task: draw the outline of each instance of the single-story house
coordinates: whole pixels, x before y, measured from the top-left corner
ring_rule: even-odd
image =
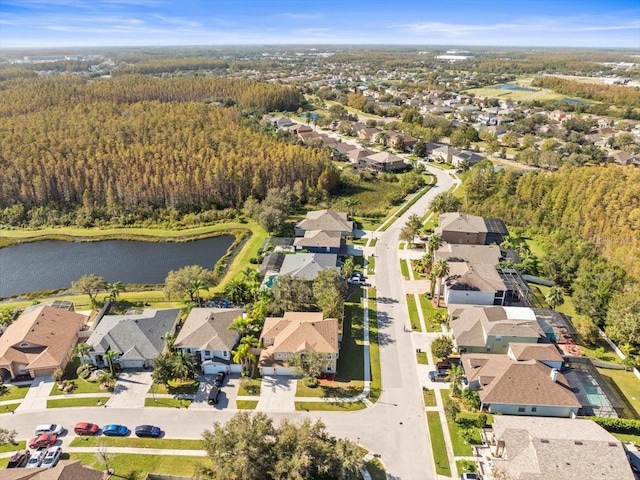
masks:
[[[435,253],[435,260],[444,259],[448,262],[461,262],[478,263],[492,265],[497,265],[506,257],[498,245],[476,245],[448,243],[442,245]]]
[[[634,476],[622,443],[603,428],[591,420],[584,419],[550,418],[518,416],[495,416],[491,428],[483,430],[483,435],[491,451],[487,456],[493,472],[506,472],[512,480],[549,480],[602,479],[633,480]]]
[[[476,216],[458,212],[442,213],[439,218],[439,224],[435,231],[447,243],[465,244],[488,245],[495,243],[500,244],[509,233],[507,227],[501,219]]]
[[[534,310],[524,307],[483,306],[479,305],[453,305],[448,306],[449,321],[458,351],[462,353],[487,353],[504,354],[508,352],[509,345],[514,343],[527,344],[547,343],[549,342]]]
[[[294,248],[297,250],[305,250],[312,253],[317,253],[338,254],[344,242],[344,238],[341,231],[327,230],[309,230],[305,232],[303,237],[297,237],[294,241]]]
[[[367,168],[382,172],[392,172],[401,171],[407,169],[409,165],[400,157],[387,152],[379,152],[357,160],[359,168]]]
[[[279,271],[279,275],[289,275],[295,278],[300,278],[309,281],[313,281],[322,270],[333,269],[339,273],[340,269],[337,265],[338,258],[337,254],[311,253],[298,253],[293,255],[285,255]]]
[[[286,312],[282,317],[270,317],[266,318],[260,338],[260,344],[263,348],[259,360],[259,368],[262,375],[295,375],[295,368],[289,364],[289,360],[295,353],[314,352],[325,354],[328,358],[322,372],[329,376],[335,375],[339,350],[338,320],[334,318],[323,319],[323,312]]]
[[[202,364],[203,372],[208,375],[221,371],[230,374],[230,365],[232,357],[232,351],[240,339],[239,331],[228,329],[232,322],[243,315],[243,308],[193,308],[187,317],[175,340],[174,347],[194,354]]]
[[[346,212],[339,212],[328,209],[323,210],[311,211],[307,213],[306,218],[296,224],[295,229],[295,237],[303,237],[307,231],[319,231],[317,230],[340,232],[344,238],[353,233],[353,222],[348,220],[348,216]]]
[[[547,363],[557,363],[562,358],[553,344],[539,345],[537,350],[531,352],[535,358],[528,358],[523,353],[518,357],[500,354],[467,353],[461,355],[461,364],[464,370],[469,389],[479,393],[481,409],[493,414],[542,416],[549,417],[575,417],[582,405],[564,375],[556,368],[550,367]]]
[[[121,315],[104,315],[87,340],[87,342],[91,347],[90,357],[93,364],[99,367],[105,366],[104,355],[110,350],[118,353],[112,360],[123,368],[137,368],[150,367],[153,361],[164,349],[165,344],[162,338],[167,332],[174,332],[180,318],[180,309],[146,309]]]
[[[486,158],[481,155],[473,152],[467,151],[463,151],[456,154],[453,154],[451,158],[451,163],[454,167],[458,168],[467,167],[472,167]]]
[[[51,376],[56,369],[64,370],[72,355],[72,351],[78,342],[78,333],[86,327],[87,317],[83,315],[67,309],[44,305],[37,305],[28,308],[12,323],[6,329],[0,337],[0,380],[7,380],[22,376],[28,375],[32,378],[39,376]]]
[[[494,265],[474,264],[463,262],[448,262],[449,274],[444,283],[444,298],[447,305],[454,304],[499,305],[504,305],[507,298],[508,287]]]

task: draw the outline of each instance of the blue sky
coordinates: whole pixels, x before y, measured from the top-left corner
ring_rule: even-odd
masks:
[[[640,48],[640,2],[636,0],[399,0],[294,0],[0,0],[0,49],[29,47],[90,46],[311,44],[380,44],[611,47]]]

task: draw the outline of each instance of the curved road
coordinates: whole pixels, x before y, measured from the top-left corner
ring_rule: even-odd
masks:
[[[353,412],[313,412],[271,413],[271,417],[278,421],[283,418],[298,419],[308,417],[321,419],[333,435],[358,442],[372,453],[379,453],[391,479],[414,480],[435,478],[427,427],[411,334],[404,329],[409,323],[397,248],[399,232],[411,214],[423,215],[435,195],[449,189],[454,182],[447,172],[428,166],[428,171],[437,177],[437,185],[428,192],[386,231],[376,234],[378,240],[375,249],[380,349],[383,389],[380,399],[373,407]],[[91,408],[70,408],[0,415],[0,426],[18,430],[18,438],[30,438],[35,424],[57,422],[70,429],[77,421],[87,421],[99,424],[120,423],[130,427],[141,424],[160,424],[168,438],[200,438],[203,427],[210,428],[214,422],[226,422],[237,410],[189,410],[146,408]]]

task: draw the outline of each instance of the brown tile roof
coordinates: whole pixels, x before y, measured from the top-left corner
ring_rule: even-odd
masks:
[[[439,231],[450,231],[476,233],[487,232],[487,228],[483,217],[465,214],[457,212],[453,212],[449,213],[444,213],[440,215],[439,224]]]
[[[621,442],[590,420],[518,416],[495,416],[492,426],[495,438],[504,444],[504,454],[499,458],[492,458],[495,467],[505,471],[515,480],[550,480],[605,479],[633,480],[634,477]]]
[[[517,361],[510,358],[506,355],[494,354],[461,354],[461,362],[469,383],[480,382],[479,394],[482,403],[575,407],[581,407],[581,404],[570,388],[568,382],[562,374],[558,373],[556,383],[551,378],[551,368],[536,360]]]
[[[348,152],[347,151],[347,156],[350,160],[352,162],[358,162],[359,159],[365,158],[375,153],[374,151],[366,149],[356,149]]]
[[[385,164],[390,164],[405,163],[403,158],[395,155],[388,152],[380,152],[367,156],[366,158],[370,159],[378,163]]]
[[[544,362],[545,361],[562,362],[563,358],[554,344],[539,344],[517,343],[511,343],[509,346],[514,359],[519,361],[524,360],[536,360]]]
[[[226,350],[230,351],[235,345],[235,340],[238,332],[228,329],[229,325],[236,319],[242,316],[243,312],[243,308],[193,308],[189,314],[175,341],[175,347],[196,348],[200,350]]]
[[[77,333],[86,323],[87,317],[74,312],[49,306],[43,306],[34,308],[21,315],[16,321],[12,323],[0,337],[0,366],[13,364],[24,364],[29,368],[58,368],[67,356],[70,350],[77,341]],[[21,348],[21,344],[30,344],[25,346]]]

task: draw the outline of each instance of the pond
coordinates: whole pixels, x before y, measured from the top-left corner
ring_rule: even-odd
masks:
[[[0,298],[27,292],[61,288],[70,288],[72,282],[84,275],[92,273],[104,277],[107,282],[121,281],[126,284],[158,284],[163,283],[169,271],[178,269],[187,265],[199,265],[211,270],[215,264],[227,251],[234,241],[234,235],[223,235],[210,238],[185,242],[153,242],[114,240],[94,242],[39,241],[0,248]]]
[[[582,100],[565,97],[556,101],[556,103],[565,103],[574,105],[581,104],[585,104],[589,102]]]
[[[524,87],[514,84],[507,83],[505,84],[497,85],[497,86],[493,88],[512,91],[524,91],[535,92],[536,90],[532,88]]]

